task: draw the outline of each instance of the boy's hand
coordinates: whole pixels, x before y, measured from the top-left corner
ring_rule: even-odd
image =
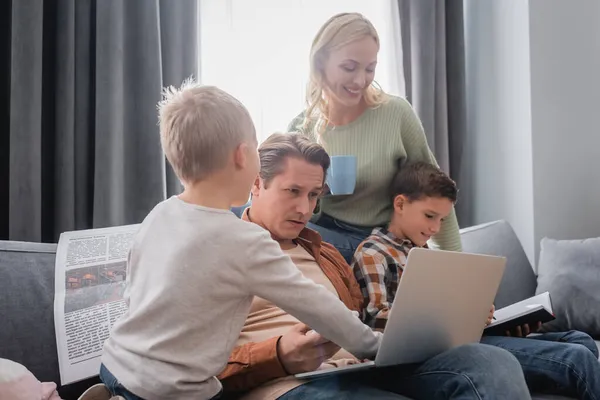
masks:
[[[486,322],[486,326],[488,326],[493,322],[493,318],[495,310],[495,306],[493,304],[490,310],[490,314],[489,312],[488,318]]]
[[[529,324],[525,324],[517,327],[511,331],[506,331],[505,334],[506,336],[515,337],[526,337],[531,333],[535,333],[540,329],[542,324],[541,322],[537,322],[537,323],[530,327],[530,325]]]
[[[303,323],[300,323],[295,325],[285,334],[279,340],[277,346],[277,354],[282,365],[287,373],[291,375],[293,374],[312,371],[316,370],[324,361],[330,358],[341,349],[339,346],[320,335]]]

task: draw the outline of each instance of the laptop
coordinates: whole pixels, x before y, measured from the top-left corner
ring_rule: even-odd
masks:
[[[503,257],[419,248],[414,248],[409,252],[407,260],[375,360],[363,363],[296,374],[295,377],[301,379],[315,379],[342,373],[354,372],[359,370],[403,364],[420,363],[447,350],[461,345],[480,341],[490,309],[493,303],[502,278],[507,260]]]

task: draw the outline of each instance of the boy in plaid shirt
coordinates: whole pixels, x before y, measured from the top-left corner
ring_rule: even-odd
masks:
[[[455,183],[445,174],[435,166],[424,162],[418,162],[401,167],[392,184],[393,212],[392,219],[387,228],[375,228],[369,237],[359,245],[353,258],[352,267],[365,299],[365,322],[377,330],[384,328],[409,251],[414,247],[426,247],[429,239],[439,231],[443,221],[451,212],[457,197],[457,189]]]
[[[394,210],[388,228],[375,228],[371,235],[359,245],[353,259],[352,267],[365,301],[364,322],[378,330],[383,330],[410,250],[414,247],[426,247],[429,239],[438,232],[443,221],[450,213],[457,198],[457,186],[438,166],[420,162],[402,166],[392,182],[391,191]],[[598,360],[598,350],[592,338],[585,333],[576,331],[547,333],[527,338],[530,328],[525,326],[513,332],[506,332],[507,336],[482,336],[481,343],[500,347],[512,353],[520,362],[527,382],[532,390],[559,388],[566,394],[582,399],[600,399],[600,364]],[[491,323],[493,306],[487,323]]]

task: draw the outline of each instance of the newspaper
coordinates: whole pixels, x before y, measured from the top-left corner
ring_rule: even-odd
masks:
[[[125,312],[127,306],[124,296],[126,284],[126,266],[128,253],[140,225],[130,225],[118,227],[68,232],[61,234],[57,249],[55,267],[55,292],[54,313],[60,374],[62,386],[98,375],[104,341],[108,338],[111,329],[117,319]]]

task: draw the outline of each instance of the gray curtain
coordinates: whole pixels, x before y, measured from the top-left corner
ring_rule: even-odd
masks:
[[[197,72],[197,0],[12,0],[0,4],[2,63],[0,73],[3,78],[0,88],[0,119],[2,135],[0,146],[0,238],[33,241],[56,241],[62,231],[140,222],[154,205],[180,189],[179,183],[166,163],[160,147],[156,106],[165,85],[177,85]]]
[[[465,176],[462,158],[466,128],[466,98],[463,0],[398,0],[402,41],[403,64],[407,96],[423,123],[429,144],[432,149],[441,168],[456,180],[459,187],[459,200],[456,206],[457,215],[461,226],[471,225],[469,209],[469,183],[461,177]]]

